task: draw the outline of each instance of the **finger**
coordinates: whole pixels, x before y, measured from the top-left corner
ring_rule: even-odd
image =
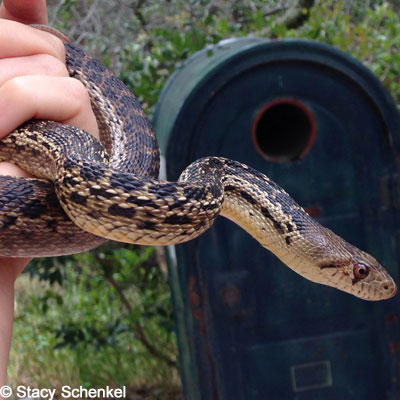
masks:
[[[12,176],[19,177],[35,177],[16,165],[9,162],[0,162],[0,175]]]
[[[7,81],[15,77],[30,75],[45,75],[63,77],[68,76],[68,72],[64,63],[52,56],[44,54],[35,55],[26,57],[19,57],[0,59],[0,86],[4,84]]]
[[[63,42],[57,37],[50,33],[12,21],[4,19],[0,19],[0,58],[27,56],[37,54],[48,54],[53,56],[64,62],[65,60],[65,48]]]
[[[10,59],[9,58],[0,60],[0,87],[7,81],[15,77],[36,74],[65,77],[68,76],[68,72],[65,66],[61,61],[54,57],[47,55],[39,54],[41,55],[37,55],[26,57],[17,57]],[[12,163],[6,162],[0,162],[0,175],[16,176],[21,177],[33,177],[33,176]]]
[[[47,24],[48,22],[46,4],[46,0],[3,0],[3,1],[0,7],[0,18],[8,19],[20,22],[27,24]]]
[[[96,120],[92,110],[88,93],[84,86],[80,82],[72,78],[43,76],[22,76],[7,81],[0,88],[0,138],[5,136],[19,126],[24,122],[33,118],[38,119],[47,119],[75,126],[85,130],[89,133],[98,138],[99,134]]]

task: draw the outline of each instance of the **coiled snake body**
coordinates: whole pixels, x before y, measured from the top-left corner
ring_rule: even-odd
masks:
[[[135,96],[100,63],[72,45],[66,43],[67,63],[70,74],[83,82],[89,91],[101,134],[102,146],[91,136],[76,128],[49,121],[29,121],[0,142],[0,160],[11,161],[35,175],[38,179],[0,177],[0,255],[13,257],[28,256],[52,256],[84,251],[101,244],[106,238],[124,242],[149,245],[165,245],[185,242],[198,236],[208,228],[219,214],[231,219],[246,230],[263,246],[270,250],[292,269],[312,281],[332,286],[365,299],[374,300],[389,298],[396,293],[396,285],[385,269],[371,256],[354,247],[315,221],[282,189],[263,174],[241,163],[219,157],[209,157],[198,160],[187,168],[176,183],[157,180],[159,157],[157,144],[149,122]]]

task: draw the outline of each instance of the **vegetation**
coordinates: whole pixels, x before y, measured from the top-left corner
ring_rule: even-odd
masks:
[[[159,267],[155,251],[150,248],[110,245],[90,253],[55,259],[36,260],[17,284],[15,325],[10,367],[11,384],[32,384],[42,387],[56,387],[62,385],[96,387],[129,385],[132,392],[138,388],[145,390],[151,387],[148,398],[179,398],[179,380],[176,365],[177,358],[168,285],[166,275]],[[51,3],[52,23],[68,34],[72,39],[96,54],[132,88],[150,115],[167,77],[189,56],[206,45],[228,37],[252,35],[283,38],[296,37],[318,40],[338,47],[359,59],[380,77],[395,99],[400,103],[400,18],[396,12],[400,5],[398,1],[315,1],[308,16],[306,8],[300,10],[305,16],[297,28],[289,27],[285,15],[298,1],[190,0],[132,1],[124,0],[62,0]]]
[[[110,246],[88,253],[54,259],[39,259],[32,262],[26,274],[18,282],[16,294],[16,310],[14,338],[10,371],[13,383],[43,387],[59,387],[63,385],[95,387],[103,387],[108,384],[116,387],[129,386],[142,389],[157,387],[163,382],[163,391],[176,393],[179,380],[176,367],[176,351],[168,286],[165,277],[154,263],[154,249],[150,247],[115,248]]]

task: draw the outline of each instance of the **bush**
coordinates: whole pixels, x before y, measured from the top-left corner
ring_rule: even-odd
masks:
[[[10,374],[16,380],[14,384],[21,384],[20,377],[28,377],[24,384],[49,385],[49,379],[55,380],[54,371],[58,373],[58,387],[67,384],[74,386],[103,387],[105,382],[118,387],[128,383],[162,383],[171,387],[178,384],[175,358],[176,353],[168,286],[165,277],[154,263],[154,249],[150,247],[136,248],[122,248],[108,247],[88,253],[54,259],[38,259],[31,263],[27,271],[30,275],[18,282],[22,287],[17,291],[14,341]],[[29,284],[33,284],[34,291],[30,290]]]

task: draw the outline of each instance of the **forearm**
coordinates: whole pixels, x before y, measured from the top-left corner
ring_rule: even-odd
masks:
[[[0,261],[0,277],[1,281],[0,290],[0,308],[1,312],[0,319],[0,386],[6,385],[7,371],[7,367],[10,347],[12,334],[12,328],[14,308],[14,284],[15,280],[29,261],[29,259],[22,259],[2,258]]]

